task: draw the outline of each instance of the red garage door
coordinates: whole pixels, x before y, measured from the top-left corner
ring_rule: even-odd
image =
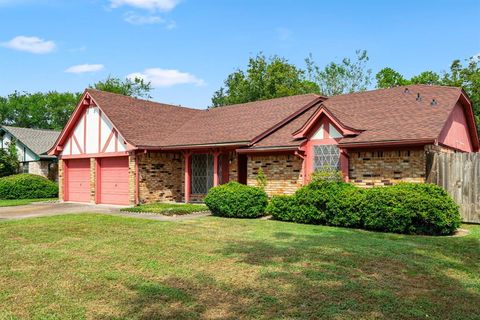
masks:
[[[104,158],[100,159],[99,186],[99,195],[98,199],[99,203],[106,204],[129,205],[129,176],[128,157],[113,157],[111,158]]]
[[[66,178],[65,189],[65,200],[69,201],[82,202],[90,202],[90,159],[79,159],[65,160],[65,174]]]

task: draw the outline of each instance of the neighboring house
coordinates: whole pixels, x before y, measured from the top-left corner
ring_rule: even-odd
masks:
[[[30,173],[40,175],[48,178],[52,180],[56,180],[58,176],[58,170],[57,157],[53,155],[48,155],[48,151],[52,148],[60,133],[59,131],[46,130],[25,128],[9,126],[0,126],[0,143],[2,149],[6,149],[13,139],[15,141],[18,157],[20,164],[20,172],[25,173]]]
[[[49,154],[59,156],[59,172],[60,196],[62,200],[115,204],[128,204],[154,202],[184,202],[201,201],[211,187],[230,181],[237,181],[254,186],[259,168],[265,173],[268,182],[266,188],[267,194],[289,194],[308,182],[312,172],[327,165],[339,168],[346,179],[362,186],[387,185],[402,181],[425,182],[428,152],[470,152],[479,150],[479,141],[470,101],[461,89],[453,87],[414,85],[330,97],[308,94],[248,103],[205,110],[199,110],[157,103],[90,89],[86,90],[73,114]]]

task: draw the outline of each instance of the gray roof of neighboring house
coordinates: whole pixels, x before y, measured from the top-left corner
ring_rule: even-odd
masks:
[[[46,130],[42,129],[34,129],[18,127],[8,126],[0,126],[5,130],[14,136],[18,140],[35,153],[41,157],[50,157],[46,153],[55,143],[61,131]]]

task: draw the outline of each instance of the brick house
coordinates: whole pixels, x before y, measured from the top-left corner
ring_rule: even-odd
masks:
[[[231,180],[255,186],[258,171],[261,167],[268,180],[266,190],[269,195],[291,193],[307,182],[314,169],[328,165],[339,168],[347,181],[363,186],[392,184],[401,181],[425,182],[427,152],[475,152],[479,150],[479,141],[471,104],[466,94],[459,88],[437,86],[414,85],[329,97],[310,94],[260,101],[205,110],[199,110],[169,105],[88,89],[50,152],[59,157],[60,198],[69,201],[130,205],[137,203],[160,202],[200,202],[211,187]]]
[[[58,176],[57,163],[57,158],[53,155],[48,155],[48,152],[57,139],[60,133],[59,131],[26,128],[10,126],[0,126],[0,147],[5,150],[12,141],[15,141],[18,158],[20,165],[20,172],[25,173],[29,173],[43,176],[52,180],[56,180]]]

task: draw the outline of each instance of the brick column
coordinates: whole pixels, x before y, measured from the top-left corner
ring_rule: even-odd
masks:
[[[59,200],[62,201],[64,200],[64,161],[60,159],[58,161],[58,178],[59,196]]]
[[[131,153],[128,158],[129,168],[129,201],[130,205],[134,205],[137,203],[137,199],[139,199],[137,182],[138,179],[137,174],[138,169],[137,162],[137,157],[135,153]]]
[[[96,159],[94,158],[90,158],[90,202],[92,203],[96,203],[96,168]]]
[[[189,203],[190,199],[191,191],[191,153],[186,152],[185,154],[184,152],[184,159],[185,163],[184,168],[184,173],[185,177],[184,182],[185,180],[184,187],[184,199],[185,203]]]

